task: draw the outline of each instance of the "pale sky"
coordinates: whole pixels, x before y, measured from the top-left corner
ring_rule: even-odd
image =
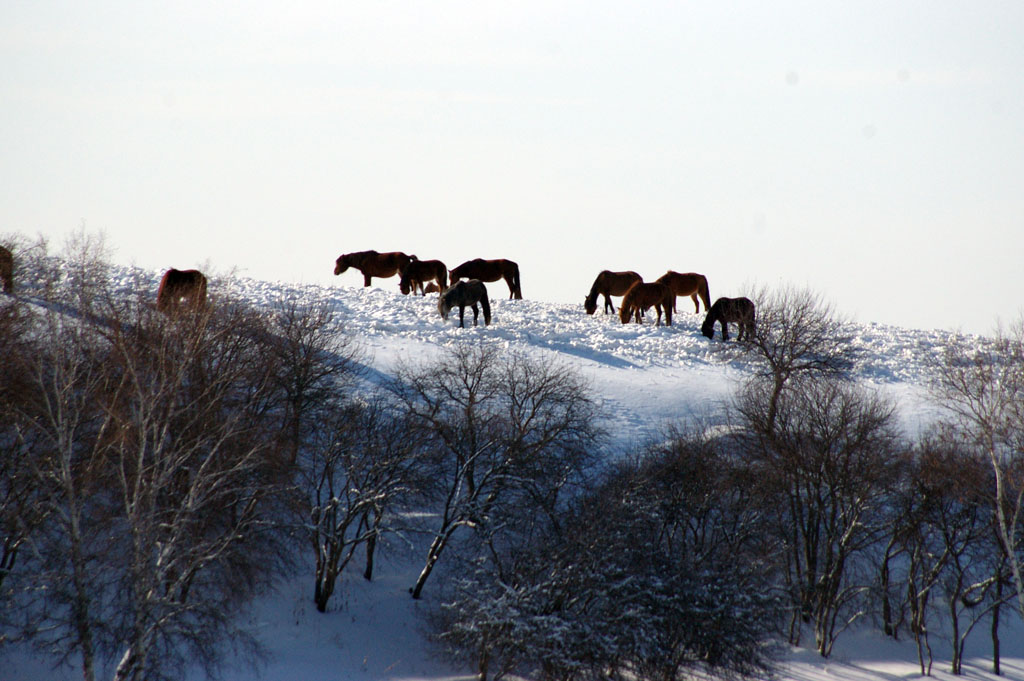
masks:
[[[65,2],[2,0],[0,4],[0,234],[46,235],[56,245],[79,228],[104,233],[117,261],[149,268],[198,267],[276,280],[360,287],[357,271],[333,277],[333,260],[344,251],[400,250],[454,266],[471,257],[508,258],[520,263],[524,298],[580,303],[600,269],[633,269],[651,281],[669,269],[705,273],[713,297],[741,295],[749,284],[808,286],[856,321],[985,332],[1024,313],[1024,2],[556,2],[345,1],[341,2]],[[491,297],[508,296],[501,282],[492,285]],[[397,292],[397,278],[374,283]]]

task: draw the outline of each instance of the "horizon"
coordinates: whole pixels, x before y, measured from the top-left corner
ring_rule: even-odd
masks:
[[[1,77],[0,231],[59,241],[78,228],[106,233],[116,262],[154,269],[203,267],[273,281],[361,286],[357,273],[332,276],[334,258],[345,252],[399,250],[452,267],[474,257],[507,258],[520,263],[524,298],[580,305],[598,271],[631,269],[650,281],[669,270],[706,274],[713,298],[740,295],[750,284],[807,286],[855,321],[983,333],[1024,316],[1024,281],[1018,260],[1024,249],[1024,78],[1024,5],[1009,2],[828,5],[738,3],[727,7],[657,3],[627,10],[608,2],[490,5],[446,0],[426,6],[404,0],[379,5],[179,3],[156,7],[113,0],[87,6],[52,2],[5,5],[0,14]],[[397,279],[373,283],[397,291]]]

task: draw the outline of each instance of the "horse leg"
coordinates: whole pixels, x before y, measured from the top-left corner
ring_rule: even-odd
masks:
[[[479,312],[477,303],[473,303],[472,308],[474,316],[474,326],[475,328],[478,324],[478,316]]]
[[[700,310],[698,295],[695,291],[691,296],[695,306],[695,314],[698,314]]]
[[[728,325],[727,320],[723,319],[720,321],[722,329],[723,341],[727,341],[729,337],[728,334]]]
[[[509,300],[514,299],[516,294],[515,285],[511,275],[504,275],[504,279],[509,287],[510,293]]]
[[[608,314],[610,307],[611,313],[615,314],[615,309],[610,297],[609,293],[603,293],[604,301],[605,302],[604,309],[605,314]]]
[[[364,287],[368,287],[372,285],[371,284],[372,275],[364,273]]]
[[[464,312],[465,306],[461,304],[460,304],[459,308],[460,328],[464,328]]]

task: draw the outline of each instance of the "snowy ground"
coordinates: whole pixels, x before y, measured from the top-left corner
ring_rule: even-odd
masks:
[[[507,300],[504,284],[490,284],[494,319],[489,327],[458,329],[456,319],[443,322],[436,312],[436,297],[400,296],[395,279],[378,288],[324,287],[239,279],[230,284],[233,292],[263,305],[285,297],[334,299],[344,331],[354,335],[364,348],[370,376],[386,374],[399,361],[415,361],[454,343],[492,343],[561,360],[574,366],[589,380],[594,394],[602,401],[615,442],[626,448],[640,443],[670,423],[693,416],[713,421],[739,380],[751,369],[735,343],[710,342],[698,332],[703,315],[694,315],[689,299],[679,299],[679,311],[671,327],[624,325],[613,315],[587,316],[579,306]],[[259,677],[268,681],[369,680],[436,681],[471,678],[468,670],[452,668],[433,657],[423,638],[416,609],[424,605],[410,599],[407,590],[414,580],[420,557],[395,547],[379,565],[377,579],[371,584],[354,575],[346,579],[331,613],[318,614],[311,602],[311,570],[280,586],[279,591],[256,604],[250,617],[272,654]],[[950,334],[869,324],[856,326],[857,377],[898,400],[902,421],[911,432],[935,417],[925,385],[929,357],[940,351]],[[894,643],[866,628],[841,635],[832,659],[825,661],[809,650],[794,649],[783,677],[801,681],[899,679],[920,676],[913,642]],[[0,681],[33,681],[79,677],[74,670],[51,670],[25,654],[0,663]],[[1003,626],[1004,678],[1024,680],[1024,626]],[[971,641],[964,679],[990,679],[987,632],[979,630]],[[934,637],[936,678],[948,678],[948,645]],[[256,679],[251,671],[240,667],[226,672],[226,681]],[[146,279],[158,280],[159,272]]]

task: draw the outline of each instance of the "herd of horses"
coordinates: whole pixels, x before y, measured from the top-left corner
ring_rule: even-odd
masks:
[[[518,264],[508,259],[485,260],[480,258],[467,261],[449,271],[440,260],[421,260],[416,256],[398,252],[381,253],[371,250],[343,254],[337,258],[334,272],[336,276],[351,268],[358,269],[364,276],[364,286],[370,286],[373,277],[383,278],[400,275],[399,287],[402,294],[439,292],[438,311],[445,320],[452,309],[459,307],[460,327],[464,326],[464,309],[471,306],[474,314],[474,325],[478,324],[479,306],[483,309],[485,325],[490,323],[491,314],[485,282],[494,282],[503,279],[509,287],[509,299],[522,299]],[[603,296],[604,312],[616,312],[611,296],[622,296],[619,315],[623,324],[633,319],[641,324],[647,310],[654,308],[657,314],[656,324],[660,326],[663,315],[666,325],[671,325],[677,296],[690,296],[698,314],[702,301],[706,314],[701,330],[706,337],[713,338],[715,323],[720,324],[724,341],[728,339],[728,324],[738,324],[738,340],[754,340],[755,306],[748,298],[719,298],[712,305],[707,279],[703,274],[668,271],[654,282],[647,282],[635,271],[616,272],[605,270],[599,273],[584,301],[586,314],[596,313],[598,296]]]
[[[509,289],[509,299],[522,299],[519,264],[507,259],[472,259],[450,270],[439,260],[424,260],[398,251],[385,253],[369,250],[339,255],[335,263],[334,274],[339,275],[352,267],[363,274],[364,286],[370,286],[373,278],[400,277],[399,287],[402,294],[438,292],[438,313],[446,320],[453,309],[458,308],[460,327],[464,327],[464,308],[472,308],[475,327],[482,308],[485,326],[491,322],[491,310],[485,282],[505,281]],[[596,312],[598,295],[603,297],[605,314],[616,312],[611,296],[622,297],[618,314],[623,325],[632,320],[642,324],[646,312],[653,308],[657,314],[656,324],[671,325],[678,296],[690,296],[698,313],[703,302],[706,315],[701,327],[702,334],[708,338],[714,338],[715,324],[720,324],[723,340],[729,340],[728,324],[738,325],[738,340],[755,340],[755,305],[747,298],[718,298],[712,305],[706,276],[696,273],[681,273],[670,270],[653,282],[646,282],[636,271],[604,271],[599,273],[584,301],[584,311],[591,315]],[[207,278],[198,270],[179,270],[171,268],[164,273],[157,292],[156,309],[168,315],[204,308],[207,296]],[[13,257],[11,251],[0,245],[0,282],[5,293],[13,293]]]

